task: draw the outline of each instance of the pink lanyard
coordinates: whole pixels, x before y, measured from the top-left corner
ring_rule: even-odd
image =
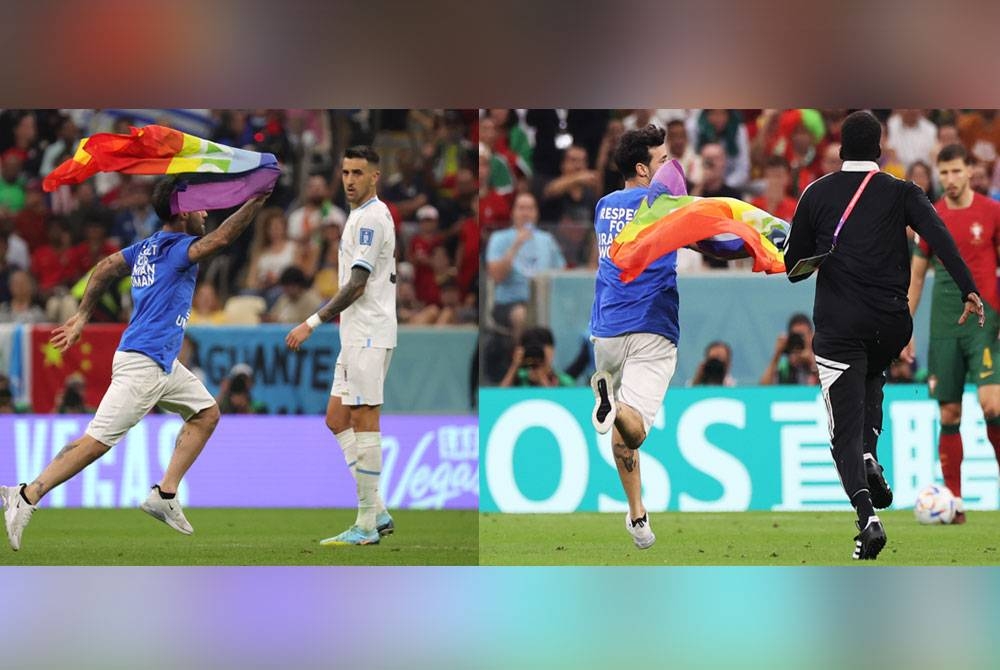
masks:
[[[880,171],[874,170],[867,173],[848,205],[840,219],[837,227],[834,232],[831,252],[836,247],[837,241],[842,228],[846,220],[849,216],[866,186],[873,176]]]

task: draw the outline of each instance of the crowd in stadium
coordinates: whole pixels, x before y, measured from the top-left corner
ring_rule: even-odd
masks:
[[[778,109],[732,110],[718,109],[528,110],[488,109],[480,113],[479,173],[480,177],[479,210],[486,265],[490,275],[484,295],[483,329],[492,335],[484,341],[483,360],[488,384],[530,383],[545,376],[503,374],[525,350],[547,345],[532,326],[537,324],[532,284],[535,276],[576,269],[593,272],[597,266],[597,245],[594,238],[594,206],[602,196],[623,186],[622,178],[613,165],[614,148],[624,131],[654,124],[665,129],[669,156],[678,159],[684,169],[689,195],[737,197],[790,222],[799,196],[814,179],[840,168],[840,127],[850,110]],[[962,142],[974,157],[972,189],[1000,200],[1000,119],[995,110],[884,110],[873,110],[883,124],[881,169],[899,178],[914,180],[934,202],[942,195],[934,167],[937,152],[945,145]],[[678,274],[750,269],[747,261],[716,261],[684,248],[678,252]],[[816,383],[807,376],[776,372],[788,360],[787,341],[761,376],[761,383]],[[554,370],[548,382],[585,383],[583,364],[576,375]],[[913,372],[900,369],[895,371],[903,381]],[[719,345],[717,359],[732,357]],[[713,379],[719,376],[719,364],[713,364]]]
[[[40,181],[58,164],[72,155],[80,138],[98,132],[129,133],[129,127],[160,123],[231,146],[275,153],[283,172],[268,204],[248,233],[201,269],[190,323],[237,324],[264,322],[299,323],[336,292],[339,234],[348,214],[338,168],[345,147],[371,143],[382,156],[379,195],[390,207],[397,229],[399,323],[427,325],[475,324],[478,314],[479,232],[475,214],[478,188],[474,163],[476,111],[412,110],[333,111],[295,110],[6,110],[0,113],[0,322],[62,322],[74,312],[91,268],[102,258],[154,232],[160,225],[149,200],[155,178],[106,173],[81,184],[45,194]],[[127,282],[106,295],[91,322],[127,322],[130,308]],[[219,224],[230,212],[210,212],[208,230]]]

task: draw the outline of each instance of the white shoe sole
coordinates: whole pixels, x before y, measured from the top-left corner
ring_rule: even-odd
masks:
[[[591,385],[595,400],[595,404],[592,413],[592,423],[596,431],[601,434],[605,434],[609,432],[614,425],[616,414],[616,406],[610,373],[603,371],[598,371],[591,377]],[[599,421],[597,415],[603,402],[602,393],[600,386],[603,381],[604,389],[603,395],[605,395],[610,406],[610,410],[605,417],[603,421]]]
[[[193,532],[193,528],[189,530],[178,526],[172,519],[158,510],[144,502],[140,506],[141,510],[156,519],[164,523],[175,530],[185,535],[191,535]]]

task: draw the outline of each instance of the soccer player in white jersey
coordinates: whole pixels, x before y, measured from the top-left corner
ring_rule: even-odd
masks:
[[[78,341],[98,299],[113,282],[131,274],[134,309],[114,357],[111,383],[84,435],[65,446],[33,482],[16,486],[0,486],[7,534],[12,549],[19,550],[23,531],[42,497],[55,487],[74,476],[120,441],[154,406],[180,414],[185,422],[178,433],[175,449],[163,477],[139,508],[185,535],[194,532],[175,497],[181,480],[207,443],[221,417],[217,403],[201,382],[177,360],[192,302],[199,262],[210,258],[237,239],[252,222],[269,193],[253,197],[211,233],[205,234],[205,211],[172,213],[169,205],[176,181],[167,177],[155,186],[152,206],[163,223],[162,230],[100,261],[94,268],[77,312],[53,333],[51,345],[64,352]]]
[[[380,418],[384,382],[397,339],[396,303],[395,230],[389,209],[375,194],[379,173],[379,155],[369,146],[356,146],[346,150],[342,166],[343,183],[351,211],[342,233],[339,261],[339,291],[327,304],[288,334],[286,344],[296,352],[317,326],[340,314],[341,349],[335,367],[334,378],[326,415],[326,425],[336,437],[357,486],[358,512],[355,524],[341,534],[321,541],[320,545],[357,545],[378,544],[381,536],[393,533],[394,525],[378,490],[382,461]]]

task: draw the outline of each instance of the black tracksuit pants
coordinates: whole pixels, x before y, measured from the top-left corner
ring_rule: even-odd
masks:
[[[854,497],[859,491],[868,489],[864,463],[864,454],[868,453],[877,459],[877,440],[882,429],[883,409],[883,391],[886,370],[891,362],[908,342],[912,333],[912,322],[907,314],[905,319],[900,319],[890,327],[880,329],[871,337],[863,339],[838,336],[828,336],[819,331],[815,334],[813,344],[824,398],[827,407],[833,457],[846,493],[854,504]]]

